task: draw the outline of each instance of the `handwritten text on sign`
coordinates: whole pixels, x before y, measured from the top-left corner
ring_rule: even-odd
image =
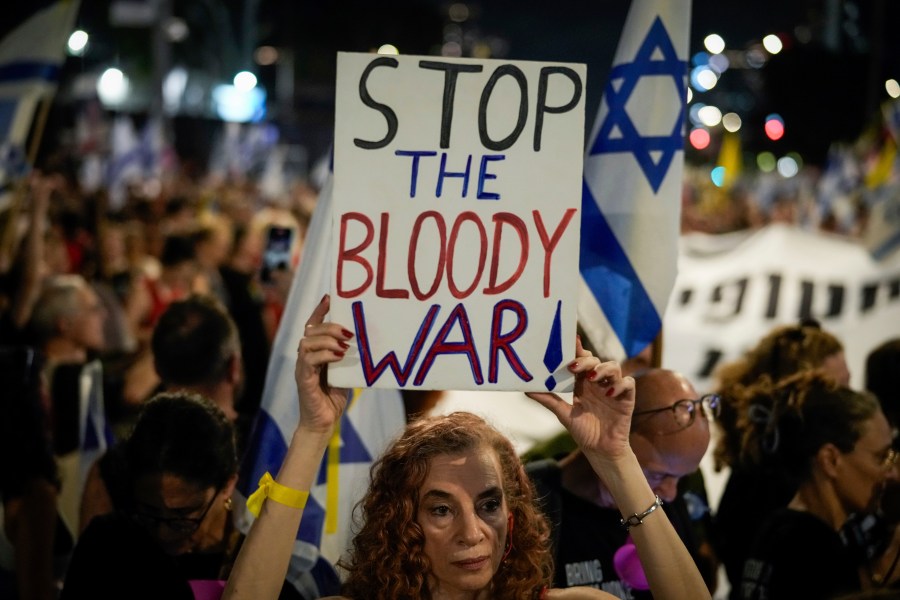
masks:
[[[340,53],[338,57],[335,122],[332,320],[352,328],[355,336],[344,360],[330,368],[329,380],[333,385],[443,389],[570,390],[573,377],[564,369],[574,347],[584,115],[584,66],[503,61]]]

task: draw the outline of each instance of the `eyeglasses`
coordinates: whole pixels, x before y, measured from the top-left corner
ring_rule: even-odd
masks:
[[[713,417],[718,417],[721,411],[721,399],[719,395],[715,394],[707,394],[696,400],[685,399],[679,400],[669,406],[634,413],[633,416],[649,415],[669,411],[671,412],[675,421],[680,427],[685,428],[689,427],[695,420],[697,412],[704,406]]]
[[[133,516],[136,521],[143,526],[152,529],[163,525],[176,534],[187,536],[192,534],[197,531],[214,503],[219,494],[220,488],[217,488],[212,498],[198,517],[162,517],[152,514],[136,511]]]

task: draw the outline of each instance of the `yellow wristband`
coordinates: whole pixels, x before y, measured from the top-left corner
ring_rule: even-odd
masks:
[[[303,509],[305,506],[310,492],[297,490],[280,484],[274,480],[267,471],[259,481],[259,487],[247,500],[247,508],[254,516],[258,517],[263,505],[264,501],[269,498],[281,504],[294,508]]]

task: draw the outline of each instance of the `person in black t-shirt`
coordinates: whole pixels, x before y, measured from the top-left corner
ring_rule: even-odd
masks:
[[[636,553],[627,533],[620,523],[620,511],[581,452],[576,450],[560,461],[546,460],[527,464],[526,468],[536,485],[538,498],[553,527],[555,569],[554,587],[592,586],[624,599],[650,597]],[[665,502],[664,509],[698,565],[702,565],[684,498],[678,491],[678,480],[695,472],[709,444],[710,432],[708,410],[716,411],[718,404],[714,396],[699,398],[692,385],[680,374],[664,369],[648,369],[634,374],[636,389],[635,411],[632,424],[631,445],[652,490]]]
[[[884,575],[881,560],[869,566],[865,555],[846,534],[845,526],[852,515],[870,510],[884,481],[896,477],[895,464],[897,453],[893,448],[891,429],[874,396],[841,387],[824,373],[811,371],[793,376],[775,384],[765,381],[748,389],[743,399],[747,405],[743,454],[753,458],[755,463],[779,468],[798,489],[786,507],[776,512],[767,520],[750,547],[739,589],[740,597],[749,600],[772,600],[802,598],[812,600],[831,598],[865,589],[861,574],[870,566],[872,576]]]

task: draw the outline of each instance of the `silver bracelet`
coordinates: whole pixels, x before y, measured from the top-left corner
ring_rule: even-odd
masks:
[[[620,519],[620,523],[627,532],[633,527],[643,524],[643,519],[650,515],[662,505],[662,501],[657,494],[653,504],[647,509],[641,513],[636,513],[626,518]]]

